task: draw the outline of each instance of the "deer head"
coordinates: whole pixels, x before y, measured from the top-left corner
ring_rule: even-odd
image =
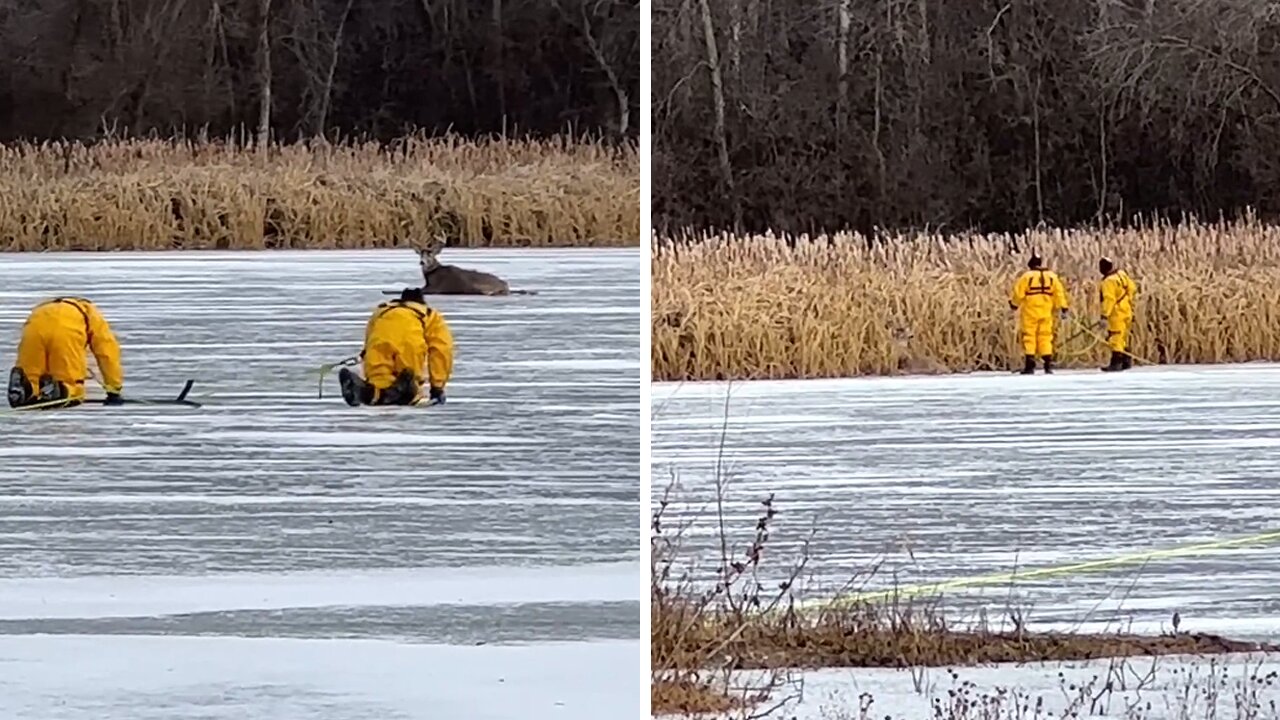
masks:
[[[440,234],[436,234],[430,242],[424,247],[419,248],[418,252],[420,260],[420,266],[425,278],[426,275],[440,266],[438,255],[446,245],[446,240],[444,236]]]

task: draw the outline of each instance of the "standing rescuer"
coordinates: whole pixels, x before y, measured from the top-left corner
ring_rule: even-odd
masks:
[[[1111,352],[1109,364],[1101,369],[1108,372],[1124,370],[1132,368],[1132,357],[1127,351],[1128,337],[1133,317],[1133,305],[1138,289],[1136,284],[1124,270],[1118,269],[1110,259],[1104,257],[1099,260],[1099,270],[1102,276],[1099,286],[1101,317],[1099,321],[1099,329],[1105,329],[1107,333],[1107,342]]]
[[[399,299],[379,304],[367,324],[362,355],[364,374],[363,380],[348,368],[341,369],[339,377],[343,398],[350,405],[414,405],[422,400],[423,371],[425,367],[429,386],[429,397],[434,402],[442,403],[445,399],[445,386],[451,375],[453,360],[453,342],[450,330],[444,318],[438,311],[427,306],[421,288],[406,288]]]
[[[1053,312],[1058,311],[1065,320],[1068,314],[1069,302],[1064,283],[1056,273],[1043,267],[1042,258],[1033,254],[1028,263],[1028,269],[1016,281],[1010,295],[1010,306],[1019,312],[1019,326],[1024,352],[1024,367],[1021,374],[1034,374],[1037,355],[1043,359],[1045,373],[1053,373]]]
[[[31,312],[23,327],[18,349],[16,365],[11,369],[7,390],[8,401],[11,408],[63,400],[68,405],[79,405],[85,397],[85,383],[89,376],[86,348],[91,349],[103,376],[101,380],[106,394],[106,405],[122,404],[123,373],[118,342],[105,318],[91,300],[75,297],[60,297],[37,305]]]

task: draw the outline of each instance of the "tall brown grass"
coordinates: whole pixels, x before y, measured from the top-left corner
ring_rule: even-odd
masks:
[[[1007,304],[1009,290],[1034,248],[1065,279],[1077,317],[1095,324],[1099,310],[1097,261],[1104,254],[1130,273],[1140,286],[1130,349],[1143,363],[1217,363],[1280,359],[1280,229],[1248,217],[1234,222],[1162,224],[1115,230],[1034,230],[1015,235],[886,235],[874,238],[852,233],[812,238],[708,236],[675,240],[654,238],[652,308],[652,370],[654,380],[771,379],[1004,370],[1022,362],[1015,315]],[[1063,367],[1097,367],[1108,351],[1070,320],[1058,328],[1058,364]]]
[[[454,137],[432,138],[412,137],[383,148],[371,143],[330,144],[322,142],[275,145],[263,152],[234,141],[122,140],[89,145],[71,142],[0,145],[0,251],[321,248],[405,247],[442,233],[456,246],[635,246],[639,244],[639,157],[635,149],[562,139],[470,141]]]

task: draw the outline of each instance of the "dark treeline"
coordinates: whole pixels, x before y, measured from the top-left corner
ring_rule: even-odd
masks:
[[[1217,218],[1253,206],[1266,218],[1280,212],[1280,2],[1267,0],[762,0],[653,0],[654,226],[674,230],[687,226],[802,231],[881,227],[1006,230],[1042,223],[1071,225],[1144,216]]]
[[[97,137],[106,129],[133,134],[206,131],[215,137],[243,131],[260,138],[265,127],[279,141],[318,135],[362,135],[385,139],[412,130],[545,135],[565,131],[617,138],[637,136],[639,105],[639,1],[627,0],[0,0],[0,140]]]

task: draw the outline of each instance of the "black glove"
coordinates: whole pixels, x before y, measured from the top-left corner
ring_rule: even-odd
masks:
[[[433,404],[441,404],[445,403],[445,394],[443,388],[431,387],[429,391],[429,397]]]
[[[111,406],[116,406],[125,404],[124,400],[119,393],[112,393],[110,392],[106,394],[104,405]]]
[[[1060,318],[1065,321],[1069,315],[1069,309],[1061,309],[1060,312]]]

